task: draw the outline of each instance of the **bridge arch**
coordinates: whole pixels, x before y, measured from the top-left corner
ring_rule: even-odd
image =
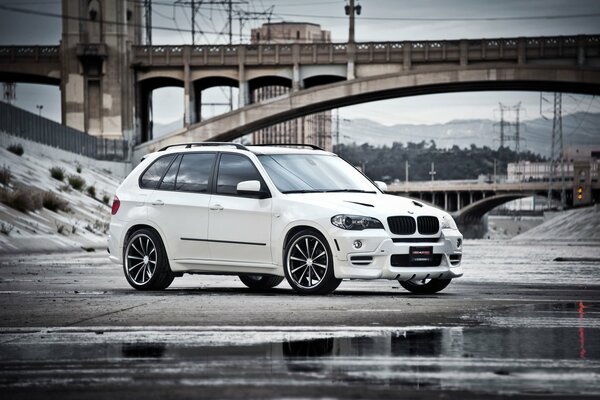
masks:
[[[152,150],[173,142],[192,141],[229,141],[270,125],[325,110],[378,100],[419,95],[450,92],[504,90],[555,91],[588,94],[600,94],[600,70],[592,67],[570,66],[516,65],[498,67],[486,66],[460,66],[454,65],[424,71],[420,70],[354,79],[311,88],[291,93],[281,98],[247,106],[191,126],[186,130],[168,135],[158,141],[151,141],[136,147],[135,154],[137,158]]]
[[[176,87],[183,88],[184,84],[183,80],[167,76],[156,76],[152,77],[147,77],[137,83],[138,98],[137,111],[137,117],[140,123],[142,136],[141,139],[143,141],[151,139],[153,129],[151,120],[152,102],[152,94],[154,90],[169,87]],[[181,100],[183,103],[183,98]]]
[[[340,82],[346,80],[346,76],[332,75],[317,75],[308,77],[303,80],[304,88],[307,89],[317,86]]]

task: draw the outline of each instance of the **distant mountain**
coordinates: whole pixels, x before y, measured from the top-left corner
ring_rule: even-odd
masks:
[[[420,125],[406,124],[386,126],[369,119],[340,120],[340,144],[360,144],[367,143],[373,146],[390,146],[395,142],[409,143],[434,140],[438,148],[449,148],[456,145],[462,148],[469,147],[472,143],[480,147],[487,146],[491,148],[499,148],[500,138],[500,128],[498,122],[486,119],[455,120],[442,124]],[[565,147],[584,144],[600,146],[600,113],[590,113],[580,112],[563,116],[563,138]],[[550,155],[551,149],[552,127],[552,120],[538,119],[522,121],[520,129],[521,143],[521,150],[528,150],[546,157]],[[180,119],[167,124],[154,123],[153,137],[159,137],[182,128],[184,120]],[[515,135],[514,127],[506,127],[504,135]],[[514,149],[515,142],[507,141],[506,145]]]
[[[442,124],[421,125],[401,124],[390,126],[386,126],[374,121],[366,119],[342,120],[340,126],[340,143],[347,144],[355,143],[360,144],[367,143],[373,146],[390,146],[394,142],[417,142],[434,140],[438,148],[449,148],[456,145],[462,148],[468,147],[472,144],[494,148],[499,147],[500,137],[500,127],[496,122],[486,119],[462,120],[455,120]],[[563,138],[565,147],[584,144],[600,146],[600,114],[580,112],[563,116]],[[551,153],[552,121],[539,118],[521,122],[520,130],[521,142],[520,146],[522,150],[528,150],[546,157]],[[505,127],[505,135],[515,135],[514,127]],[[515,142],[507,141],[506,145],[514,149]]]

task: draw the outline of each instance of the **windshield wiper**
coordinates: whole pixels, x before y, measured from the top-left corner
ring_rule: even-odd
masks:
[[[377,193],[374,191],[369,191],[357,189],[333,189],[331,190],[326,190],[323,192],[341,192],[360,193]]]

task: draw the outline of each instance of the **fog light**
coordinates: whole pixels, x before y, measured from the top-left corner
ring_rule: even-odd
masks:
[[[353,247],[356,249],[360,249],[362,246],[362,242],[359,240],[355,240],[353,243]]]
[[[457,248],[460,248],[462,244],[462,239],[458,238],[460,239],[457,239]]]

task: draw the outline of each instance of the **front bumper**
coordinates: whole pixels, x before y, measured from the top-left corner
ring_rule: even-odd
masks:
[[[334,270],[336,278],[345,279],[390,279],[404,281],[416,279],[438,278],[445,279],[458,278],[464,274],[461,266],[462,252],[462,236],[458,230],[443,229],[436,242],[424,236],[420,242],[418,238],[409,238],[410,242],[397,240],[396,242],[382,231],[378,230],[352,231],[339,230],[333,235],[333,244],[332,249],[335,257]],[[392,263],[392,255],[408,255],[411,247],[431,247],[433,255],[439,255],[441,260],[438,266],[417,266]],[[363,246],[359,249],[355,249],[352,244],[359,239]]]

